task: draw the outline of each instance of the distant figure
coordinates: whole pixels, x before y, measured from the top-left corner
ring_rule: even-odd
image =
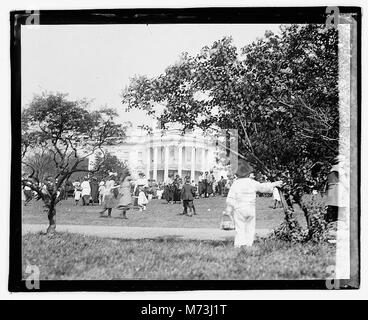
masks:
[[[99,183],[98,194],[99,205],[103,205],[102,204],[104,200],[105,184],[104,180]]]
[[[216,180],[212,170],[211,170],[209,174],[208,173],[207,184],[207,192],[208,196],[211,195],[214,197],[215,195],[215,182]]]
[[[108,213],[107,217],[111,218],[112,209],[115,207],[116,200],[115,199],[114,189],[118,187],[115,187],[115,182],[113,178],[111,176],[110,180],[107,181],[105,186],[104,197],[104,201],[103,206],[104,204],[104,209],[101,211],[100,212],[102,218],[104,213],[106,211],[108,211]]]
[[[199,197],[201,197],[203,192],[203,173],[201,172],[199,176],[198,183],[198,193]]]
[[[81,185],[79,181],[75,181],[73,184],[74,188],[74,195],[75,205],[78,205],[79,203],[80,198],[81,200],[82,190]]]
[[[158,185],[156,181],[157,180],[151,180],[151,193],[153,198],[156,198],[157,196]]]
[[[230,188],[226,201],[227,206],[224,215],[227,215],[231,217],[235,224],[235,230],[236,232],[234,244],[235,247],[248,246],[252,246],[255,237],[256,215],[256,192],[260,192],[264,193],[268,192],[272,192],[273,188],[281,186],[283,182],[279,181],[272,183],[260,183],[248,177],[249,174],[252,170],[251,166],[244,160],[239,160],[238,169],[236,174],[237,178],[233,183]]]
[[[205,173],[202,180],[203,193],[205,198],[209,197],[208,196],[209,186],[209,181],[210,177],[208,172],[205,172]]]
[[[146,196],[142,186],[139,187],[138,201],[139,211],[146,211],[146,207],[148,203],[148,200]]]
[[[224,191],[224,196],[227,196],[232,184],[234,180],[234,177],[232,175],[228,175],[227,178],[227,180],[225,184]]]
[[[92,206],[93,204],[98,202],[98,198],[99,186],[96,177],[93,177],[91,183],[90,181],[91,192]]]
[[[190,183],[190,179],[191,178],[187,177],[185,179],[185,183],[182,188],[181,193],[181,199],[183,200],[183,204],[184,210],[182,214],[185,215],[192,216],[192,214],[196,215],[196,212],[194,204],[195,191],[195,187],[193,187]],[[188,207],[189,209],[189,214],[188,211]]]
[[[177,174],[175,180],[174,178],[173,189],[173,200],[175,204],[178,200],[180,203],[181,199],[181,191],[182,187],[184,184],[183,179],[178,175]]]
[[[218,193],[221,197],[222,196],[224,191],[224,187],[225,185],[223,176],[221,176],[220,180],[218,182]]]
[[[131,178],[130,174],[128,174],[122,178],[121,183],[119,187],[119,200],[118,204],[116,208],[122,211],[122,218],[127,220],[126,213],[130,208],[132,204],[131,187],[131,182],[132,178]]]
[[[91,192],[91,188],[90,183],[87,176],[86,178],[85,176],[84,180],[81,185],[82,191],[82,195],[81,193],[82,198],[83,206],[88,205],[89,205],[90,198]]]
[[[134,206],[136,207],[138,206],[139,208],[138,202],[139,190],[141,186],[144,191],[144,188],[148,187],[148,179],[146,178],[144,173],[139,173],[139,178],[136,180],[134,188]]]
[[[344,163],[339,164],[337,163],[333,165],[327,177],[327,186],[326,190],[327,194],[326,204],[327,206],[327,212],[324,220],[328,223],[346,219],[346,209],[348,202],[349,193],[347,185],[346,173],[344,169]]]
[[[160,199],[162,198],[164,190],[162,189],[158,189],[157,192],[157,198]]]
[[[173,176],[174,175],[170,174],[167,179],[164,183],[164,191],[162,196],[165,200],[166,198],[167,203],[173,203],[174,193],[174,181]]]

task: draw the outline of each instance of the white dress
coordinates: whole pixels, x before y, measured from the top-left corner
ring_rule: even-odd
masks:
[[[275,184],[271,183],[261,183],[249,178],[241,178],[234,181],[230,188],[226,202],[228,207],[226,212],[230,212],[234,218],[236,235],[235,236],[234,246],[239,247],[244,245],[249,246],[253,244],[256,228],[256,192],[267,193],[271,193]]]
[[[138,205],[141,206],[148,204],[148,200],[144,192],[142,191],[139,192],[138,201]]]
[[[73,185],[75,190],[74,193],[74,199],[76,200],[80,200],[81,196],[80,183],[78,182],[74,182]]]
[[[88,194],[88,197],[91,193],[91,189],[89,181],[83,181],[81,185],[82,191],[81,196],[84,197],[82,196],[87,196]]]

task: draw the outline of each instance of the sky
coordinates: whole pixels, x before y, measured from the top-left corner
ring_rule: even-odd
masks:
[[[185,52],[194,55],[198,53],[202,47],[209,45],[225,36],[233,36],[234,44],[239,48],[250,43],[263,36],[266,30],[279,32],[279,25],[269,24],[174,24],[144,25],[60,25],[22,26],[21,48],[22,52],[22,107],[26,106],[32,99],[33,95],[44,91],[68,93],[71,99],[92,99],[92,108],[97,108],[105,106],[115,108],[119,113],[120,122],[130,121],[135,125],[145,124],[149,119],[142,111],[138,111],[126,113],[120,99],[121,90],[128,84],[131,77],[137,74],[152,76],[157,76],[178,60],[180,53]]]

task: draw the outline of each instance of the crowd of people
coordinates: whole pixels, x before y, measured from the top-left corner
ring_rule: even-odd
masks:
[[[193,195],[195,199],[201,198],[205,198],[219,196],[226,196],[235,178],[235,175],[228,175],[226,180],[222,175],[217,181],[212,171],[209,172],[201,173],[197,183],[193,180],[191,182],[189,177],[182,179],[179,175],[173,176],[175,175],[171,174],[161,187],[160,185],[158,190],[162,190],[162,195],[158,193],[158,197],[162,197],[164,199],[169,203],[175,203],[182,200],[181,197],[181,192],[183,187],[185,183],[189,183],[193,188]]]
[[[212,171],[201,173],[196,184],[188,175],[183,179],[178,175],[171,174],[163,183],[159,183],[154,180],[147,179],[144,174],[140,173],[138,179],[133,179],[131,175],[127,172],[119,176],[115,173],[111,173],[104,181],[98,181],[96,177],[84,177],[83,181],[77,180],[72,183],[75,206],[80,204],[84,206],[97,204],[102,206],[101,217],[110,217],[114,208],[120,211],[123,219],[127,219],[127,211],[136,208],[140,211],[146,211],[147,205],[152,198],[164,199],[168,204],[172,203],[181,202],[183,206],[183,211],[180,215],[192,216],[197,214],[194,203],[195,199],[219,196],[226,197],[226,209],[222,215],[230,218],[236,232],[235,241],[235,247],[252,246],[255,234],[256,198],[258,194],[272,194],[274,201],[273,209],[282,206],[279,187],[283,185],[281,181],[271,183],[260,177],[256,179],[249,164],[244,161],[239,161],[237,172],[233,175],[227,175],[226,179],[222,176],[217,181]],[[336,221],[337,195],[341,188],[336,188],[339,182],[336,166],[331,169],[327,186],[327,196],[328,216],[326,220]],[[26,184],[23,188],[23,195],[24,205],[28,204],[38,193]],[[57,181],[46,179],[45,183],[40,184],[41,190],[46,193],[55,186]],[[57,196],[61,200],[68,197],[67,180],[57,192]]]
[[[281,182],[271,183],[261,183],[255,180],[254,176],[246,163],[240,166],[236,174],[227,176],[226,180],[222,175],[217,181],[212,171],[200,174],[197,184],[187,176],[182,178],[178,175],[169,175],[168,179],[162,183],[158,183],[154,180],[147,179],[142,172],[136,180],[127,172],[119,176],[115,173],[111,173],[105,180],[98,181],[96,177],[85,176],[83,181],[77,180],[72,183],[75,206],[80,204],[84,206],[99,204],[102,208],[100,212],[101,217],[111,217],[113,209],[119,210],[122,218],[127,220],[127,212],[135,208],[142,212],[147,210],[147,205],[152,198],[164,199],[168,204],[172,203],[181,202],[183,206],[183,212],[178,214],[191,217],[197,213],[194,203],[195,199],[219,196],[226,197],[226,209],[223,215],[230,217],[236,231],[235,246],[252,245],[255,233],[255,200],[258,192],[265,192],[273,194],[275,201],[274,208],[279,204],[280,200],[277,187],[281,186]],[[24,188],[24,194],[26,198],[25,205],[29,202],[32,192],[29,188]],[[58,197],[64,198],[68,193],[65,189],[66,183],[62,189],[58,191]]]

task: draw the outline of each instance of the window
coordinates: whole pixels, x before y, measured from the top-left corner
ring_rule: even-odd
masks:
[[[175,148],[173,147],[169,147],[169,159],[173,159],[171,160],[175,161]]]
[[[141,164],[143,163],[143,153],[142,152],[138,152],[138,163]]]
[[[188,162],[192,161],[191,160],[191,148],[185,148],[186,160]]]

